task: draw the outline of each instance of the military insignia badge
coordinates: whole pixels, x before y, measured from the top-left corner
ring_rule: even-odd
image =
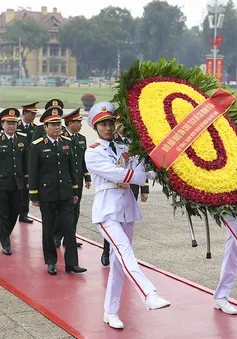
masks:
[[[48,143],[48,139],[46,137],[44,140],[45,145],[46,144]]]
[[[102,106],[101,108],[101,112],[107,112],[107,107],[106,106]]]
[[[69,148],[69,146],[65,145],[67,146],[62,146],[63,151],[64,150],[68,150]]]
[[[58,106],[58,102],[59,101],[55,100],[52,102],[52,106]]]
[[[12,109],[9,111],[9,115],[15,115],[15,111],[16,110]]]
[[[58,115],[58,110],[57,109],[53,109],[52,111],[52,115]]]
[[[24,144],[22,143],[18,143],[18,147],[24,147]]]

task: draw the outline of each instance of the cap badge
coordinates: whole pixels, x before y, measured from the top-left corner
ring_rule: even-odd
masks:
[[[52,106],[58,106],[58,101],[54,100],[52,103]]]
[[[9,115],[15,115],[15,110],[11,109],[9,112]]]
[[[52,115],[57,115],[58,114],[58,110],[57,109],[53,109],[52,111]]]
[[[103,112],[107,112],[107,107],[106,106],[102,106],[101,111]]]

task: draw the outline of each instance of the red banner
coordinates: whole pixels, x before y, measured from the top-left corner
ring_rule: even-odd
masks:
[[[213,74],[214,65],[213,58],[207,58],[206,61],[206,74],[214,75]]]
[[[237,98],[228,92],[220,88],[212,95],[212,96],[199,105],[180,122],[155,148],[150,154],[150,158],[157,167],[169,168],[175,161],[199,136],[205,130],[219,117],[226,112],[236,99]]]
[[[221,84],[223,81],[223,58],[217,58],[216,61],[216,77],[219,81]]]

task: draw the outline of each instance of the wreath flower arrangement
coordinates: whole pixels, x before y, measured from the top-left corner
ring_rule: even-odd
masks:
[[[163,59],[156,63],[135,61],[126,73],[122,73],[117,87],[118,91],[112,101],[118,105],[117,112],[120,116],[119,120],[125,125],[125,135],[133,141],[130,146],[130,154],[138,154],[145,164],[157,172],[157,180],[162,184],[164,193],[171,198],[174,209],[185,206],[190,215],[199,215],[207,210],[220,225],[221,216],[227,213],[237,217],[237,102],[233,103],[224,114],[220,116],[206,129],[196,139],[175,161],[169,169],[157,168],[150,158],[150,154],[161,141],[189,114],[199,105],[205,102],[219,87],[233,94],[229,88],[220,84],[215,77],[203,74],[199,67],[188,69],[180,64],[176,64],[176,60],[168,61]]]

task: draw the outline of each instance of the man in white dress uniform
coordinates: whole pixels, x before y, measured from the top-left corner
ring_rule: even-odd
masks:
[[[230,297],[231,291],[233,287],[236,280],[237,272],[237,219],[231,216],[226,216],[224,219],[224,223],[226,227],[227,237],[226,236],[225,253],[224,258],[222,263],[220,279],[218,286],[214,294],[214,308],[219,309],[225,313],[230,314],[237,314],[237,310],[234,306],[229,303],[228,298]]]
[[[91,109],[88,116],[88,122],[89,126],[95,129],[99,137],[98,142],[91,146],[86,150],[85,157],[87,168],[91,175],[92,180],[94,184],[96,193],[92,209],[92,222],[97,225],[98,229],[102,235],[110,244],[110,271],[107,286],[104,307],[104,322],[109,324],[113,328],[123,329],[124,325],[118,316],[120,301],[124,280],[124,275],[126,275],[132,283],[148,309],[156,309],[170,306],[170,303],[162,298],[157,294],[154,286],[141,270],[134,255],[131,244],[133,236],[133,231],[134,221],[141,219],[139,207],[129,186],[130,182],[132,184],[144,185],[147,179],[154,179],[154,172],[145,173],[143,165],[139,164],[136,157],[128,158],[128,147],[125,145],[117,144],[113,141],[113,134],[115,127],[115,107],[109,102],[101,102],[94,105]]]

